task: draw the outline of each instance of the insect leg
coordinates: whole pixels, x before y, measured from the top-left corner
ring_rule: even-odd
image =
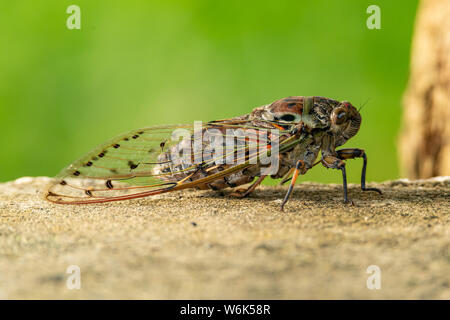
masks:
[[[245,189],[239,189],[234,192],[231,194],[229,195],[236,197],[243,198],[247,196],[257,188],[257,186],[261,184],[263,180],[268,176],[264,175],[261,175],[249,188]]]
[[[361,149],[355,149],[344,149],[338,150],[336,151],[339,159],[351,159],[363,157],[363,164],[361,176],[361,189],[364,191],[374,191],[380,193],[378,194],[382,194],[381,190],[380,190],[376,188],[367,188],[366,185],[366,175],[367,161],[367,157],[365,151]]]
[[[347,179],[346,175],[345,162],[342,160],[334,156],[328,155],[330,156],[323,156],[321,160],[322,163],[325,167],[334,169],[338,169],[342,171],[343,181],[344,201],[344,203],[352,203],[352,201],[348,199],[347,184]]]
[[[299,173],[304,171],[305,165],[304,161],[300,160],[298,160],[296,164],[295,168],[290,185],[288,190],[282,203],[281,207],[281,211],[285,210],[284,209],[284,206],[287,202],[292,192]]]
[[[353,202],[348,200],[347,183],[346,173],[345,166],[345,165],[340,168],[342,172],[343,180],[344,199],[344,203],[346,203]]]
[[[292,179],[292,175],[295,169],[295,167],[293,167],[284,175],[280,183],[279,184],[280,186],[284,184]],[[322,162],[320,160],[318,161],[312,165],[310,169],[317,165],[318,164]]]
[[[280,186],[285,184],[287,182],[291,180],[292,179],[291,175],[292,175],[295,169],[295,167],[292,167],[284,176],[279,184]]]

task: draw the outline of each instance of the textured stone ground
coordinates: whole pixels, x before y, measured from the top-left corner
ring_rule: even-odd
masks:
[[[341,186],[305,183],[298,185],[284,213],[279,211],[280,200],[286,191],[285,187],[262,187],[249,199],[230,199],[211,192],[195,191],[178,192],[144,199],[98,205],[74,206],[55,205],[42,200],[42,192],[49,178],[23,178],[12,182],[0,184],[0,298],[78,298],[101,299],[107,298],[190,299],[207,298],[230,299],[251,298],[296,299],[345,298],[450,299],[450,180],[446,178],[415,182],[401,181],[388,182],[378,185],[384,192],[383,196],[361,192],[357,186],[351,185],[350,194],[355,206],[341,204]],[[381,290],[370,290],[366,288],[367,268],[372,264],[381,268]],[[81,290],[69,290],[66,286],[68,265],[78,265],[81,270]]]

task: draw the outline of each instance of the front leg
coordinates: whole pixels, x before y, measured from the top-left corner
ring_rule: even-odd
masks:
[[[322,164],[327,168],[338,169],[342,171],[343,180],[344,202],[345,203],[349,203],[353,204],[353,202],[352,201],[348,199],[347,184],[347,179],[346,175],[345,162],[342,160],[336,157],[331,155],[326,155],[328,156],[323,156],[321,160]]]
[[[353,149],[346,149],[336,150],[338,158],[343,160],[350,159],[358,158],[362,157],[363,159],[363,164],[361,176],[361,189],[364,191],[374,191],[380,193],[378,194],[382,194],[381,190],[380,190],[376,188],[366,188],[366,177],[367,157],[365,151],[361,149],[351,148]]]

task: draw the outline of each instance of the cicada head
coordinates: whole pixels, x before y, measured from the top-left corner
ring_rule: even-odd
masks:
[[[359,130],[361,123],[361,116],[357,109],[350,103],[346,101],[343,101],[337,106],[333,109],[330,116],[331,124],[330,131],[335,135],[336,139],[336,146],[342,145],[348,140],[357,134]]]

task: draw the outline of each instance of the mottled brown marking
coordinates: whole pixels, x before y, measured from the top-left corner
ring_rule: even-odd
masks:
[[[284,113],[282,112],[296,113],[301,115],[303,110],[304,97],[291,97],[287,98],[279,99],[271,104],[270,109],[275,113]]]

